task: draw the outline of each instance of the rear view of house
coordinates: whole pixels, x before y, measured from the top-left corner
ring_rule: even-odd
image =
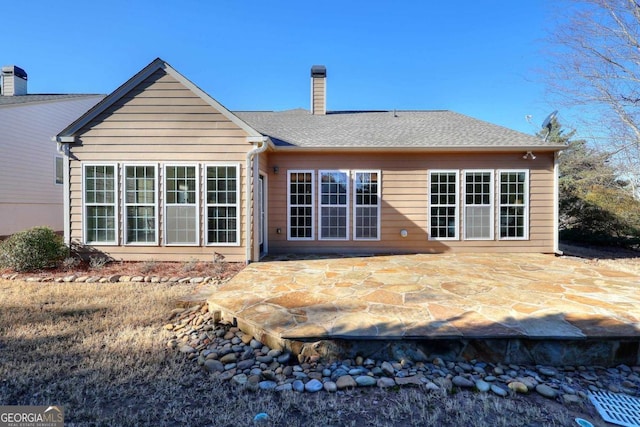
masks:
[[[2,163],[0,170],[0,236],[6,236],[33,226],[48,226],[58,231],[63,231],[63,155],[57,151],[56,144],[51,144],[51,137],[85,112],[104,97],[99,95],[39,94],[29,94],[27,88],[27,73],[19,67],[11,65],[2,67],[0,99],[0,156]]]
[[[191,258],[211,260],[216,252],[231,261],[255,261],[267,253],[373,253],[469,251],[496,252],[554,252],[557,244],[557,152],[564,147],[524,134],[449,111],[332,111],[327,108],[327,69],[319,65],[311,68],[311,109],[276,112],[231,112],[162,60],[158,58],[56,136],[57,142],[63,145],[67,241],[85,245],[121,260],[185,260]]]

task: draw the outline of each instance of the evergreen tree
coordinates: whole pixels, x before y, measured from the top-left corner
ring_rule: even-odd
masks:
[[[566,144],[567,148],[559,155],[559,193],[560,235],[562,239],[588,243],[634,246],[640,242],[640,202],[634,198],[628,182],[620,178],[620,173],[610,161],[610,155],[590,147],[584,139],[573,139],[576,131],[566,132],[555,118],[551,124],[547,138],[549,142]]]

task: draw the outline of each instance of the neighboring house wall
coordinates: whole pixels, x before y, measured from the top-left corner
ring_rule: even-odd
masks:
[[[116,259],[172,261],[190,259],[213,260],[214,253],[220,253],[229,261],[245,261],[245,205],[246,154],[253,147],[247,140],[247,133],[166,72],[159,69],[77,133],[80,142],[70,144],[70,232],[72,241],[85,243],[82,218],[86,216],[86,206],[83,202],[83,165],[109,164],[117,167],[117,211],[118,229],[117,244],[95,244],[95,249],[106,253]],[[204,187],[206,180],[204,169],[205,165],[237,165],[239,172],[237,242],[231,245],[207,246],[205,233],[207,211]],[[167,223],[165,216],[165,198],[166,182],[165,169],[166,165],[197,165],[199,170],[197,199],[198,221],[198,245],[166,245],[165,234]],[[146,244],[126,244],[125,215],[123,192],[124,166],[137,164],[153,165],[157,167],[157,194],[156,215],[158,227],[157,241]]]
[[[438,153],[328,153],[306,151],[295,153],[271,152],[268,159],[269,181],[269,227],[269,253],[306,252],[416,252],[481,251],[485,249],[495,252],[554,252],[553,152],[536,152],[536,160],[524,159],[521,153],[480,153],[476,152]],[[353,240],[353,192],[351,187],[349,197],[349,240],[321,240],[318,231],[319,207],[318,172],[322,170],[379,170],[381,174],[381,231],[380,240]],[[524,239],[508,240],[499,238],[497,174],[498,170],[519,170],[528,171],[529,177],[528,235]],[[463,172],[473,170],[494,171],[493,220],[495,226],[493,240],[470,240],[463,237],[464,217],[463,213],[464,189]],[[429,170],[459,171],[459,218],[456,240],[432,240],[430,234],[429,214],[430,205]],[[292,170],[314,170],[314,240],[288,240],[287,231],[288,202],[287,183],[288,173]],[[401,237],[400,232],[404,229],[408,233],[406,237]],[[272,169],[278,166],[277,175]]]
[[[63,157],[57,151],[56,144],[50,140],[54,135],[98,102],[102,96],[74,99],[0,106],[0,158],[2,162],[0,169],[0,236],[5,236],[35,226],[48,226],[57,231],[63,231],[63,184],[56,184],[55,165],[56,157]]]

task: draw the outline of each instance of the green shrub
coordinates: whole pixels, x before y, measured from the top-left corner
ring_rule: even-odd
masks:
[[[54,233],[53,230],[47,227],[35,227],[14,234],[0,244],[0,267],[9,268],[18,272],[34,271],[43,269],[56,267],[64,258],[68,256],[69,251],[62,238]]]

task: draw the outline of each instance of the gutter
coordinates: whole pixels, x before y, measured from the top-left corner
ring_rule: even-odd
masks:
[[[269,138],[265,136],[259,137],[249,137],[248,142],[256,144],[255,148],[249,151],[246,156],[246,188],[245,192],[246,196],[246,233],[245,237],[246,241],[245,245],[246,249],[245,261],[247,265],[251,262],[252,250],[251,242],[253,233],[253,217],[252,213],[254,201],[252,197],[250,197],[253,182],[257,173],[257,163],[253,161],[255,156],[265,151],[269,146]]]

